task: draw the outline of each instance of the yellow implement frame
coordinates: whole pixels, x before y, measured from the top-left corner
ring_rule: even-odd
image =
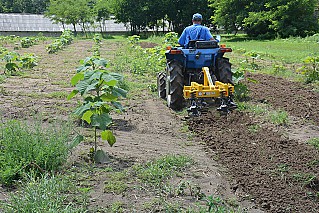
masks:
[[[215,81],[215,85],[213,82],[208,67],[203,67],[202,70],[204,74],[204,84],[200,84],[192,81],[190,86],[184,86],[183,93],[184,93],[184,97],[185,99],[196,98],[210,98],[227,97],[231,94],[229,93],[234,93],[234,86],[231,84],[227,83],[227,84],[217,81]]]

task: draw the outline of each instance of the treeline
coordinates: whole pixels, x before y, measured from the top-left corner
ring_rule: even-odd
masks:
[[[236,32],[239,30],[244,30],[249,35],[253,37],[270,38],[276,37],[303,36],[311,35],[318,32],[318,18],[319,0],[258,0],[254,1],[248,0],[224,0],[216,1],[210,0],[212,9],[215,11],[212,19],[218,26],[222,26],[228,32]]]
[[[0,13],[25,13],[40,14],[44,13],[44,12],[46,9],[50,0],[0,0]]]
[[[311,35],[319,31],[318,16],[319,0],[214,0],[9,0],[0,0],[0,12],[44,13],[49,17],[56,22],[64,24],[72,24],[75,31],[75,25],[80,24],[84,32],[89,24],[99,23],[102,30],[104,21],[109,18],[111,14],[115,16],[116,20],[123,23],[128,23],[133,33],[138,33],[147,29],[152,29],[156,31],[163,30],[165,28],[179,33],[187,26],[191,24],[191,20],[192,14],[198,12],[202,14],[204,18],[204,24],[213,28],[220,29],[230,33],[235,33],[239,31],[244,31],[249,35],[253,37],[270,38],[276,37],[303,36]]]

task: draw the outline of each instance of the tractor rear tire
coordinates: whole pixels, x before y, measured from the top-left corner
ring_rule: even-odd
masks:
[[[158,72],[157,79],[157,86],[158,96],[163,99],[167,98],[166,97],[166,74],[162,72],[160,72],[159,74]]]
[[[217,80],[223,83],[229,83],[233,85],[234,85],[233,80],[232,82],[232,77],[233,73],[231,71],[231,63],[230,63],[228,58],[221,58],[217,60],[218,69],[218,73],[216,73]]]
[[[181,110],[183,107],[184,98],[183,95],[184,80],[182,67],[178,61],[172,60],[167,63],[166,74],[166,92],[167,106],[172,109],[175,110]]]

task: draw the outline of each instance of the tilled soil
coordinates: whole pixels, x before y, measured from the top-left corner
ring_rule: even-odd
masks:
[[[246,81],[249,88],[251,98],[255,101],[257,101],[270,104],[276,108],[280,108],[286,111],[291,115],[312,121],[317,125],[319,125],[319,94],[311,90],[311,88],[306,88],[302,83],[294,82],[285,79],[272,76],[265,75],[259,74],[249,74],[247,77],[254,79],[256,81]]]
[[[200,139],[206,142],[207,150],[216,154],[219,162],[226,168],[233,180],[233,190],[243,199],[247,199],[254,202],[261,208],[268,212],[319,212],[319,151],[313,147],[299,140],[291,139],[279,127],[262,124],[255,116],[247,112],[236,111],[227,116],[220,116],[214,109],[206,115],[189,121],[190,129],[196,133]],[[291,115],[302,119],[306,119],[318,125],[319,108],[317,107],[319,103],[318,94],[307,89],[301,84],[288,81],[284,79],[258,74],[249,76],[260,83],[248,83],[252,100],[254,102],[266,102],[277,109],[282,109],[286,111]]]

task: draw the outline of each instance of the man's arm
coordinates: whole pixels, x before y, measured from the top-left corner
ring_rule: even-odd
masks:
[[[184,29],[178,41],[178,43],[182,46],[186,45],[185,44],[186,36],[186,29]]]
[[[214,38],[207,27],[205,27],[205,40],[216,40]]]

